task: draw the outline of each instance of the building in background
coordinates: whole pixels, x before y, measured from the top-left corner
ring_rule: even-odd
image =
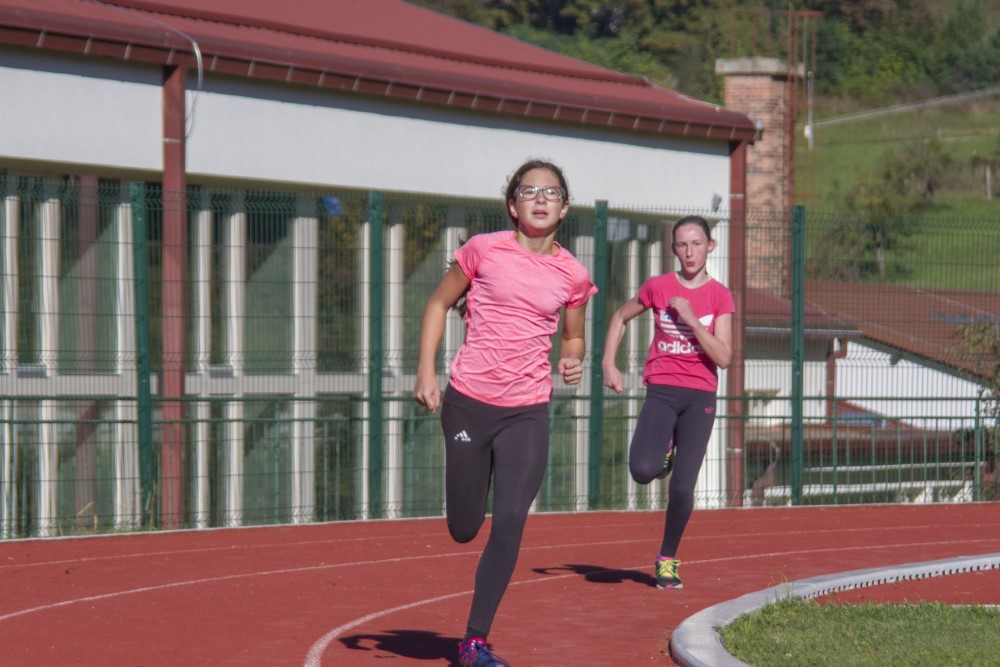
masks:
[[[76,514],[81,524],[113,515],[112,526],[133,526],[146,501],[139,495],[141,408],[117,398],[141,396],[142,343],[136,339],[134,303],[145,277],[134,275],[138,215],[148,231],[152,292],[138,303],[149,304],[151,391],[156,400],[156,500],[163,525],[237,525],[258,507],[285,507],[267,520],[309,521],[348,497],[364,516],[410,512],[405,401],[387,401],[384,415],[365,396],[407,397],[411,384],[407,360],[426,287],[464,235],[504,222],[498,204],[506,175],[527,158],[548,158],[566,168],[576,208],[588,212],[604,202],[649,214],[612,217],[614,240],[644,249],[625,265],[617,299],[664,264],[663,234],[655,226],[665,211],[699,211],[711,216],[729,252],[720,253],[712,272],[739,290],[746,152],[758,133],[749,117],[651,85],[648,81],[583,63],[397,0],[264,2],[0,0],[0,88],[3,92],[0,174],[4,175],[2,408],[5,422],[3,484],[15,489],[19,472],[36,465],[41,481],[26,500],[3,494],[4,535],[30,513],[39,535],[60,531],[50,517]],[[329,427],[338,415],[387,427],[350,433],[358,475],[339,480],[336,497],[317,498],[318,445],[317,423]],[[574,451],[573,490],[584,506],[590,493],[585,432]],[[594,270],[593,224],[581,222],[564,240]],[[721,497],[726,481],[723,455],[706,471],[706,497]],[[407,231],[433,218],[430,250],[417,251]],[[38,460],[15,462],[18,443],[32,443]],[[457,318],[449,326],[446,348],[453,352],[462,335]],[[740,365],[729,372],[730,392],[743,384]],[[345,398],[331,417],[321,398]],[[408,204],[408,197],[439,198],[434,206]],[[102,476],[116,480],[102,492],[93,487]],[[585,418],[589,403],[579,399],[572,410]],[[367,316],[381,313],[376,333]],[[645,353],[638,338],[629,354]],[[382,214],[369,221],[373,200]]]

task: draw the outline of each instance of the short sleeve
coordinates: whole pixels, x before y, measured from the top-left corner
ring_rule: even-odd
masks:
[[[471,237],[463,244],[455,250],[454,257],[456,262],[470,280],[474,279],[478,272],[478,268],[490,245],[488,235],[479,234]]]
[[[573,287],[566,305],[567,308],[576,308],[585,304],[591,296],[597,293],[598,289],[591,280],[588,272],[584,266],[580,265]]]
[[[720,283],[720,287],[722,288],[722,293],[719,302],[720,306],[716,315],[735,314],[735,305],[732,293],[729,289]]]
[[[639,302],[644,308],[648,309],[652,307],[652,293],[651,280],[647,279],[640,287],[637,294],[637,298]]]

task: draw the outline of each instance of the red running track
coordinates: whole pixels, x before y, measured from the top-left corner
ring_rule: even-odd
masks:
[[[13,666],[88,665],[146,667],[208,665],[325,667],[363,665],[454,665],[455,645],[465,626],[474,572],[489,526],[471,544],[453,544],[441,519],[433,519],[160,533],[67,539],[0,542],[0,663]],[[695,512],[681,547],[683,590],[656,590],[651,569],[662,531],[662,512],[617,512],[533,515],[529,520],[518,565],[489,639],[497,652],[519,667],[574,665],[669,665],[669,634],[683,619],[706,607],[783,582],[842,571],[961,556],[1000,553],[1000,503],[943,505],[721,510]],[[994,604],[1000,602],[1000,576],[995,572],[896,583],[903,598]],[[870,599],[883,593],[869,588],[837,596]]]

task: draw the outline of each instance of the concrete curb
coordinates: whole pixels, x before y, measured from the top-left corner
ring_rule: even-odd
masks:
[[[723,647],[717,628],[728,625],[741,615],[758,609],[769,603],[790,597],[813,598],[842,591],[902,581],[1000,568],[1000,553],[959,557],[940,560],[850,571],[795,581],[750,593],[705,609],[684,620],[675,630],[670,640],[670,653],[674,660],[684,667],[750,667],[730,654]]]

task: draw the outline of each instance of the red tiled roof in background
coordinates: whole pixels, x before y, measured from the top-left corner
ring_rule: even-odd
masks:
[[[760,289],[746,288],[746,314],[745,321],[749,333],[766,334],[767,330],[782,331],[790,330],[792,321],[791,300]],[[807,302],[804,307],[804,324],[807,334],[834,337],[854,337],[861,335],[852,322],[846,322],[835,315]]]
[[[995,293],[921,288],[837,281],[807,280],[805,286],[804,325],[806,336],[853,339],[864,338],[916,356],[985,377],[992,373],[987,359],[985,365],[960,352],[961,330],[966,326],[982,323],[1000,327],[1000,294]],[[786,298],[759,289],[747,288],[745,325],[749,336],[789,335],[791,327],[791,302]]]
[[[921,357],[982,375],[990,370],[962,356],[959,351],[960,333],[963,327],[979,323],[1000,326],[1000,293],[975,292],[939,289],[931,289],[873,284],[854,284],[837,281],[807,280],[805,285],[806,301],[813,306],[835,314],[860,330],[864,337],[887,346],[915,354]]]
[[[199,45],[205,71],[280,81],[471,110],[672,135],[721,140],[755,140],[755,127],[747,116],[652,85],[643,78],[622,74],[569,58],[399,0],[227,0],[173,0],[169,2],[152,0],[0,0],[0,44],[159,64],[197,65],[191,39]]]

